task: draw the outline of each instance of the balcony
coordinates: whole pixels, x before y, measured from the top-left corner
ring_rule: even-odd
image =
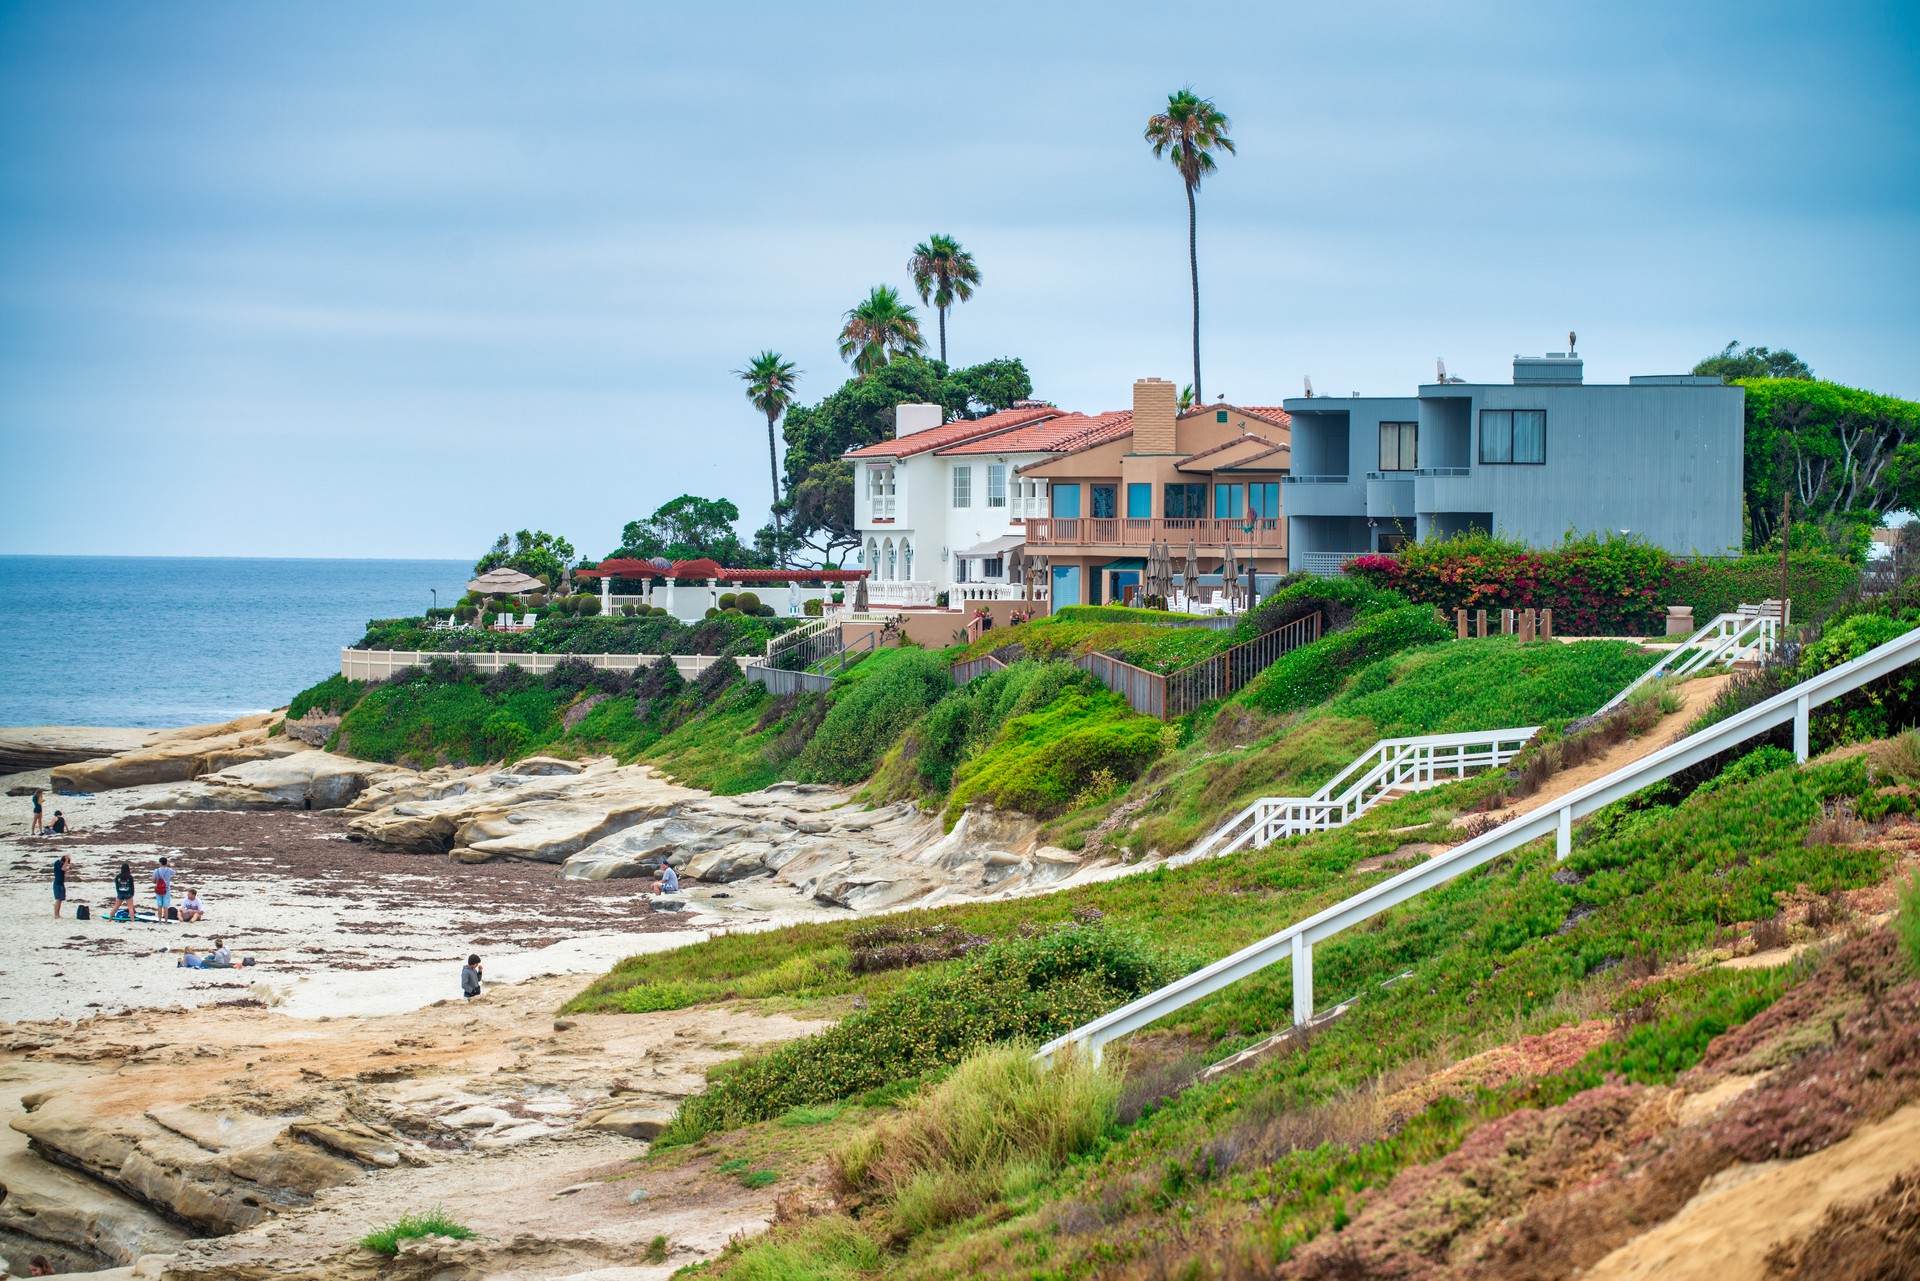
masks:
[[[1415,514],[1415,487],[1414,474],[1410,472],[1376,472],[1367,472],[1366,489],[1366,515],[1374,519],[1394,519],[1413,522]]]
[[[1255,518],[1250,521],[1167,518],[1045,518],[1025,520],[1025,544],[1028,551],[1079,548],[1145,548],[1155,541],[1165,541],[1178,554],[1187,542],[1196,540],[1202,549],[1230,545],[1239,548],[1284,552],[1286,543],[1283,518]]]

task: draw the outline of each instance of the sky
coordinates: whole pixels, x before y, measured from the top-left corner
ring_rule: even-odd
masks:
[[[765,425],[732,373],[766,347],[798,362],[808,403],[848,376],[834,345],[843,314],[876,283],[908,289],[907,256],[931,232],[954,234],[976,257],[984,282],[948,320],[954,363],[1019,356],[1042,398],[1083,412],[1126,407],[1137,377],[1190,378],[1186,208],[1177,174],[1141,141],[1145,119],[1187,84],[1227,112],[1238,147],[1198,196],[1206,396],[1264,405],[1301,392],[1410,394],[1440,359],[1470,381],[1506,381],[1514,354],[1560,349],[1576,329],[1590,382],[1682,370],[1732,340],[1793,348],[1824,378],[1920,398],[1920,5],[1211,4],[1171,22],[1164,4],[899,6],[419,3],[0,3],[0,553],[476,557],[502,529],[547,528],[595,556],[617,547],[621,527],[684,491],[735,500],[747,531],[766,520]]]

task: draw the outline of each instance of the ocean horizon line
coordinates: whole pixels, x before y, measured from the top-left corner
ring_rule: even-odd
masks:
[[[332,556],[290,555],[284,556],[229,554],[217,555],[182,553],[150,553],[74,552],[40,553],[0,551],[0,559],[37,560],[209,560],[232,561],[319,562],[359,562],[372,561],[397,563],[424,562],[467,563],[468,557],[419,555],[399,556]]]

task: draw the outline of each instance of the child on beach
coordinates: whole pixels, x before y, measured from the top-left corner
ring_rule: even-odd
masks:
[[[205,914],[204,904],[194,889],[189,888],[185,891],[183,900],[179,905],[179,914],[181,922],[192,923],[201,921]]]
[[[168,910],[171,905],[171,888],[175,873],[171,866],[167,856],[162,856],[153,874],[153,879],[157,918],[163,924],[167,922]]]
[[[36,788],[32,793],[32,815],[29,835],[41,834],[43,826],[43,804],[44,790]]]
[[[460,972],[460,981],[463,994],[466,999],[471,999],[479,995],[482,989],[482,967],[481,958],[476,954],[470,954],[466,964]]]
[[[130,916],[132,911],[135,891],[134,877],[129,863],[123,861],[114,881],[115,898],[112,907],[111,913],[115,918],[124,911]]]
[[[61,918],[66,896],[66,879],[72,869],[72,857],[67,855],[62,855],[56,861],[52,868],[53,882],[53,893],[55,905],[54,914],[56,919]],[[38,823],[38,812],[34,820]]]

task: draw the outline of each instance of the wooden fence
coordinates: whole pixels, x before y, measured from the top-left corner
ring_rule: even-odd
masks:
[[[760,684],[775,696],[803,693],[825,693],[833,688],[835,676],[803,671],[791,671],[756,662],[745,666],[742,671],[748,680]]]
[[[952,668],[952,676],[956,688],[965,686],[973,680],[997,670],[1002,670],[1009,664],[994,653],[982,657],[955,663]]]
[[[1322,616],[1316,613],[1170,674],[1158,674],[1104,654],[1081,655],[1073,662],[1125,698],[1137,713],[1167,720],[1176,719],[1215,699],[1226,697],[1249,684],[1261,671],[1291,650],[1321,638]]]

